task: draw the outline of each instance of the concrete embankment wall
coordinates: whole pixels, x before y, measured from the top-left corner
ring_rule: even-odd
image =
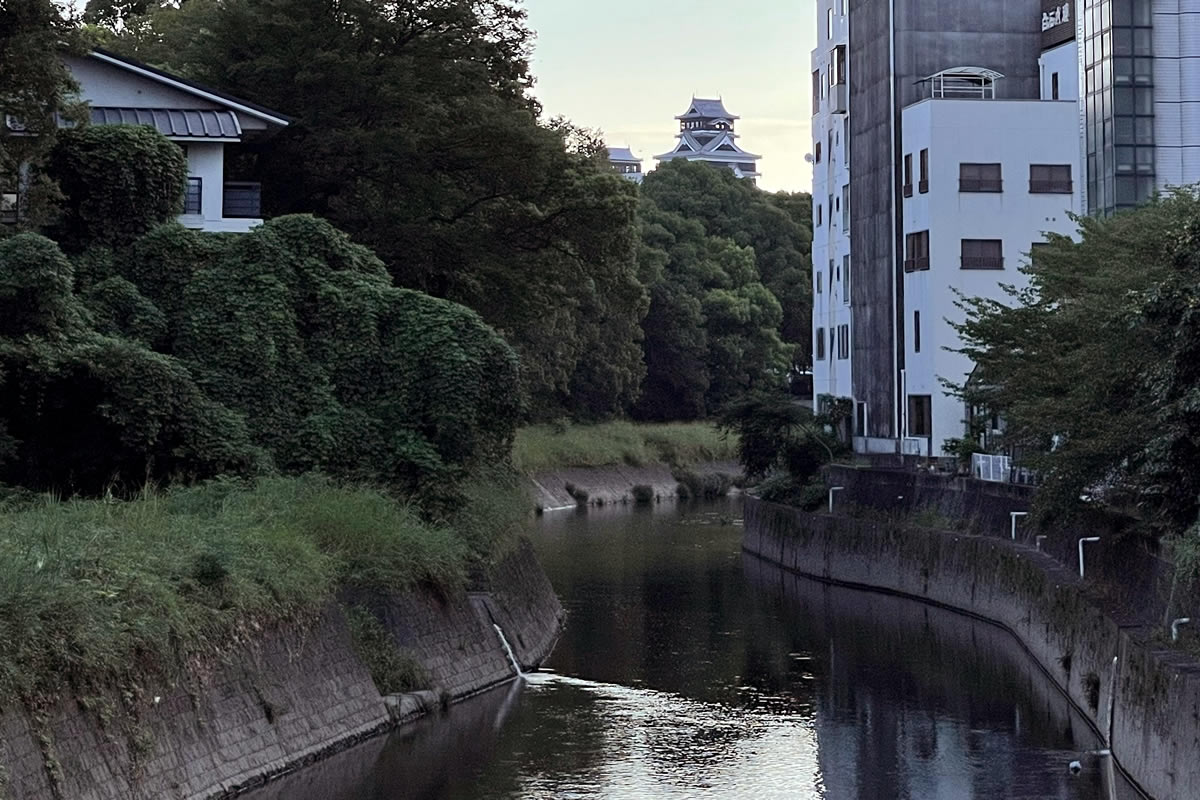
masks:
[[[0,798],[7,800],[112,800],[177,798],[189,800],[222,796],[308,762],[391,727],[395,719],[354,649],[344,613],[331,604],[314,624],[246,632],[247,641],[208,663],[194,663],[178,681],[76,692],[77,696],[25,703],[0,710]],[[495,566],[479,591],[443,595],[428,589],[385,599],[385,625],[401,648],[427,667],[436,693],[454,701],[513,678],[515,672],[492,624],[501,624],[522,667],[532,667],[548,657],[562,624],[562,609],[528,543],[524,543]]]
[[[658,499],[676,498],[679,484],[671,467],[665,464],[649,464],[640,466],[620,465],[564,468],[535,474],[531,479],[535,505],[542,510],[573,508],[579,504],[570,487],[587,493],[589,504],[616,504],[632,502],[633,487],[641,485],[650,487]],[[697,475],[725,474],[731,477],[742,475],[742,467],[736,462],[715,462],[688,467],[689,471]]]
[[[959,533],[900,527],[869,521],[809,513],[746,498],[744,547],[747,551],[796,572],[823,580],[899,593],[971,613],[1008,628],[1102,733],[1112,730],[1112,747],[1122,768],[1157,800],[1192,800],[1200,796],[1200,667],[1168,651],[1156,649],[1144,640],[1145,629],[1119,625],[1101,611],[1099,602],[1075,574],[1047,555],[1019,543]]]

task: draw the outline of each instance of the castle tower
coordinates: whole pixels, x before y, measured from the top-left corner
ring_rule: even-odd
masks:
[[[739,177],[755,181],[760,175],[757,164],[761,157],[743,150],[736,142],[735,123],[740,118],[726,110],[721,99],[692,98],[687,111],[676,118],[680,123],[677,146],[670,152],[655,157],[658,161],[665,162],[680,158],[692,161],[699,161],[731,169]]]

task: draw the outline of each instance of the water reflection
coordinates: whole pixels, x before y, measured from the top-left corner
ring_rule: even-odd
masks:
[[[844,800],[1133,799],[1128,787],[1107,787],[1097,757],[1079,755],[1098,746],[1091,732],[1005,632],[958,615],[904,600],[815,584],[740,553],[736,504],[693,510],[666,507],[547,517],[532,532],[544,563],[570,614],[568,628],[546,672],[455,707],[442,719],[425,722],[307,769],[253,796],[258,800],[332,800],[402,798],[784,798]],[[1071,777],[1067,763],[1081,757],[1085,772]]]

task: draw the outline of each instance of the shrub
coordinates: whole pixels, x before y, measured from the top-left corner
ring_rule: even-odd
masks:
[[[402,652],[376,616],[360,606],[351,606],[346,612],[355,651],[367,667],[378,691],[383,695],[398,694],[428,688],[431,684],[429,673],[411,654]]]
[[[55,238],[68,250],[77,251],[99,244],[118,246],[129,244],[158,224],[170,220],[181,211],[188,165],[181,149],[152,127],[137,125],[90,125],[60,132],[48,163],[48,173],[59,185],[64,195],[61,218],[53,229]]]
[[[715,472],[701,474],[688,470],[676,470],[673,476],[679,483],[683,490],[676,489],[678,496],[682,498],[713,499],[725,497],[733,487],[733,476],[725,473]]]

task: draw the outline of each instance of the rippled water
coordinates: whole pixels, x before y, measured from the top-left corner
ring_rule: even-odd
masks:
[[[304,770],[253,795],[256,800],[381,800],[385,798],[738,798],[970,800],[1131,800],[1137,796],[1126,784],[1109,779],[1094,735],[1006,633],[968,618],[903,599],[831,587],[800,579],[740,552],[739,506],[733,502],[716,506],[605,511],[545,517],[531,532],[548,573],[570,614],[568,627],[546,670],[453,708],[445,717],[423,722]],[[1066,766],[1077,758],[1085,769],[1073,777]]]

